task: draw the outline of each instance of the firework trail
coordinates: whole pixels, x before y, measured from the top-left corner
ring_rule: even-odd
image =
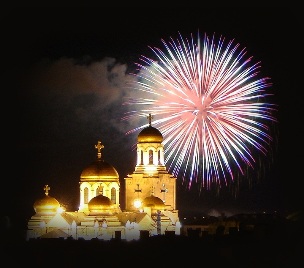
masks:
[[[165,49],[150,47],[156,60],[143,56],[139,59],[137,74],[134,73],[136,82],[130,86],[139,94],[143,91],[145,98],[129,98],[126,104],[136,107],[123,118],[128,119],[135,117],[146,117],[150,112],[155,118],[152,124],[160,130],[164,137],[166,165],[175,176],[181,176],[189,189],[194,182],[199,184],[202,188],[210,189],[211,185],[226,186],[235,179],[234,165],[242,175],[248,166],[254,168],[256,151],[266,155],[268,146],[272,140],[269,130],[268,122],[277,122],[274,114],[277,105],[267,102],[270,95],[265,89],[273,86],[269,77],[258,78],[260,66],[260,62],[251,64],[253,57],[246,57],[246,49],[240,49],[240,45],[231,40],[226,43],[222,35],[217,41],[214,34],[210,39],[205,33],[203,40],[197,35],[196,43],[192,35],[190,39],[184,39],[179,32],[179,39],[170,38],[169,42],[162,40]],[[130,130],[127,134],[132,133],[147,126],[146,124],[138,128]]]

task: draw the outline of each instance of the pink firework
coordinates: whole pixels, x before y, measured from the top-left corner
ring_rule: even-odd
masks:
[[[190,189],[194,181],[209,190],[212,184],[225,186],[234,181],[234,165],[242,175],[248,166],[254,168],[256,151],[266,155],[268,146],[272,140],[269,129],[269,122],[277,122],[274,114],[277,106],[266,101],[272,95],[265,90],[273,85],[268,77],[259,78],[260,61],[252,64],[252,57],[246,57],[246,49],[240,49],[240,44],[234,44],[234,40],[225,43],[225,38],[221,37],[216,41],[215,34],[210,39],[206,34],[201,41],[199,33],[195,43],[194,38],[186,39],[179,34],[179,38],[175,40],[171,37],[169,42],[162,40],[165,49],[150,47],[156,59],[141,56],[137,65],[139,69],[135,76],[135,82],[132,86],[141,97],[129,99],[127,104],[136,107],[124,118],[139,117],[145,117],[149,114],[155,116],[152,124],[160,130],[164,137],[166,165],[175,176],[180,176]],[[148,125],[146,124],[131,130],[127,133],[132,133]]]

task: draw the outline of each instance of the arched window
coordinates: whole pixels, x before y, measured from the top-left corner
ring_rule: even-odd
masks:
[[[114,203],[112,204],[116,204],[116,190],[113,186],[113,188],[111,188],[111,201]]]
[[[149,164],[153,164],[153,150],[149,150]]]
[[[89,202],[88,197],[89,191],[87,187],[85,188],[84,189],[84,203],[87,204],[88,204],[88,200]]]

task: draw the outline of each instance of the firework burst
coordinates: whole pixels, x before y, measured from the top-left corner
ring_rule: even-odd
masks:
[[[166,164],[169,169],[174,175],[182,178],[189,188],[195,183],[199,183],[200,187],[210,189],[211,185],[226,186],[235,180],[235,169],[242,174],[249,167],[254,168],[256,160],[255,151],[265,155],[272,140],[269,130],[269,122],[277,122],[274,113],[277,106],[266,100],[272,95],[265,90],[273,85],[268,77],[259,78],[260,62],[252,63],[252,57],[246,57],[247,52],[232,40],[225,42],[225,38],[221,37],[217,40],[214,35],[210,38],[205,34],[201,41],[199,34],[195,40],[191,34],[191,39],[183,38],[180,33],[177,39],[170,38],[169,42],[162,40],[165,49],[150,47],[156,60],[142,55],[136,64],[138,68],[132,88],[136,90],[138,94],[144,93],[144,98],[139,97],[128,99],[127,104],[136,107],[123,118],[128,119],[135,116],[146,117],[148,113],[154,115],[153,125],[159,129],[164,137]],[[147,126],[145,123],[141,127],[128,131],[132,133]]]

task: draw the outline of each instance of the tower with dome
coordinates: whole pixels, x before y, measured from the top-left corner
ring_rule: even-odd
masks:
[[[176,202],[176,178],[168,172],[164,163],[164,154],[163,137],[157,128],[152,126],[152,115],[148,114],[149,125],[138,134],[137,141],[137,159],[134,171],[125,178],[125,210],[120,209],[120,179],[117,170],[103,159],[102,151],[105,147],[99,140],[95,146],[97,150],[97,158],[83,170],[80,175],[79,187],[80,193],[79,210],[70,212],[61,207],[59,200],[49,194],[50,186],[46,184],[44,196],[36,201],[33,206],[35,213],[28,221],[27,239],[48,238],[68,238],[89,240],[93,239],[108,240],[112,239],[137,240],[143,236],[164,235],[168,232],[180,235],[180,224]]]

